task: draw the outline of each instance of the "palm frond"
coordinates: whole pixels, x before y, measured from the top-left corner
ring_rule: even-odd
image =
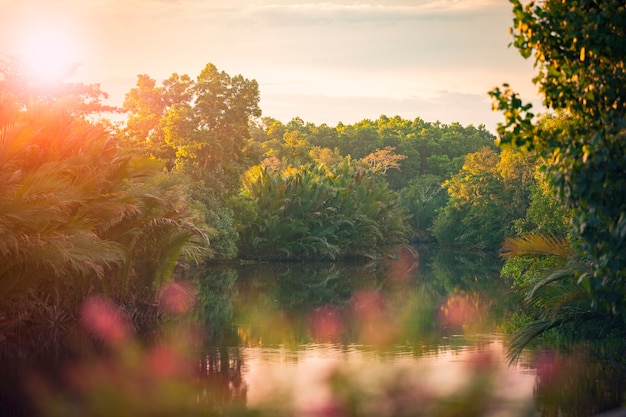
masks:
[[[511,237],[506,239],[503,243],[501,257],[505,259],[509,259],[516,256],[527,256],[548,255],[560,257],[566,259],[576,254],[572,248],[570,242],[564,238],[553,236],[545,236],[534,234],[527,234],[520,237]]]

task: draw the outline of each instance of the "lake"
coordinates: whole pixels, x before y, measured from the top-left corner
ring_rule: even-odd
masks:
[[[219,391],[223,401],[244,403],[269,415],[390,415],[474,415],[495,416],[536,415],[589,416],[619,406],[624,398],[623,376],[595,359],[584,346],[561,350],[537,347],[512,364],[507,360],[506,339],[501,330],[511,312],[507,294],[510,283],[499,276],[500,260],[494,255],[422,250],[418,261],[405,252],[396,259],[380,263],[321,263],[252,264],[226,268],[212,268],[203,279],[208,300],[199,299],[208,335],[201,368],[210,391]]]
[[[504,332],[513,309],[507,295],[511,284],[499,276],[501,262],[495,255],[437,251],[420,248],[419,259],[407,248],[392,259],[377,262],[329,263],[247,263],[210,266],[189,281],[176,281],[162,289],[160,309],[164,314],[160,327],[154,328],[154,316],[146,315],[145,328],[130,328],[129,315],[141,326],[142,310],[121,309],[99,296],[85,300],[80,321],[59,332],[43,323],[30,344],[0,344],[0,416],[211,416],[244,417],[287,416],[302,417],[343,416],[385,417],[420,416],[437,417],[593,416],[624,404],[626,388],[624,373],[594,355],[588,346],[535,347],[511,364]],[[100,337],[100,344],[85,333],[85,329]],[[151,305],[147,312],[157,312],[157,305]]]

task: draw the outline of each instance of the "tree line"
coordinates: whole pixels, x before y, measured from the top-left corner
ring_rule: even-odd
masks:
[[[494,251],[504,247],[508,261],[504,271],[514,275],[529,324],[518,336],[519,347],[547,331],[569,325],[595,336],[598,323],[624,337],[624,236],[624,61],[618,46],[624,38],[624,6],[615,0],[591,5],[584,1],[522,4],[514,0],[514,44],[525,58],[534,54],[540,72],[535,80],[551,113],[537,116],[507,84],[489,93],[505,118],[496,137],[485,128],[382,116],[349,125],[319,126],[295,118],[286,124],[260,113],[258,84],[239,75],[232,76],[209,64],[196,76],[173,74],[161,83],[141,74],[119,110],[101,104],[106,95],[98,86],[63,83],[49,89],[29,79],[15,60],[5,59],[0,67],[0,176],[0,251],[2,255],[0,311],[54,302],[75,306],[88,294],[101,292],[123,304],[152,300],[162,283],[172,278],[177,265],[236,259],[275,260],[382,258],[392,247],[409,242],[437,242],[440,246]],[[105,111],[123,111],[129,116],[119,125],[93,116]]]

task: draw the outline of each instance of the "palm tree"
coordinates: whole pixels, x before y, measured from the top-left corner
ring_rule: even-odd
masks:
[[[3,259],[0,268],[0,285],[3,297],[0,303],[15,302],[28,291],[41,286],[56,285],[72,276],[95,276],[103,279],[104,267],[123,261],[123,249],[115,242],[102,240],[96,234],[97,219],[82,215],[92,198],[95,187],[106,182],[105,164],[97,162],[111,156],[110,146],[102,139],[103,133],[96,127],[44,109],[35,109],[21,113],[4,102],[0,111],[0,193],[0,255]],[[117,202],[103,202],[96,212],[103,216],[122,209]]]
[[[404,242],[407,235],[406,216],[396,193],[388,188],[385,181],[366,174],[348,158],[331,168],[324,165],[307,164],[297,168],[287,167],[275,173],[267,168],[255,167],[246,173],[241,199],[250,202],[257,216],[246,221],[242,228],[242,255],[259,258],[304,259],[330,260],[359,257],[375,257]]]
[[[89,291],[103,291],[119,299],[128,296],[131,289],[143,286],[153,287],[170,276],[174,263],[192,236],[206,237],[193,223],[194,217],[186,207],[185,194],[177,182],[160,178],[161,166],[146,159],[127,156],[121,152],[104,128],[69,115],[63,110],[33,107],[23,111],[11,103],[3,102],[0,106],[0,263],[0,310],[17,305],[34,292],[60,293],[78,303]]]
[[[515,330],[510,340],[509,360],[515,360],[530,343],[538,339],[552,329],[565,330],[576,339],[596,339],[606,337],[611,334],[626,335],[626,328],[619,318],[599,308],[592,301],[589,289],[582,284],[580,278],[591,269],[589,263],[574,250],[570,241],[564,238],[528,234],[520,237],[506,239],[503,245],[502,257],[509,262],[525,258],[532,260],[517,277],[518,283],[515,291],[516,299],[532,318]]]

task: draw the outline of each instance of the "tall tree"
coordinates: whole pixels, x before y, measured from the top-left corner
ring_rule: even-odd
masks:
[[[529,188],[533,179],[535,164],[533,159],[512,149],[496,152],[492,148],[486,147],[481,150],[467,155],[462,169],[444,184],[451,198],[434,223],[434,232],[440,243],[455,246],[495,249],[512,231],[513,221],[524,217],[529,203]]]
[[[243,168],[240,163],[245,142],[250,136],[248,128],[251,117],[260,117],[258,84],[253,80],[248,80],[239,75],[232,77],[223,71],[219,72],[213,64],[208,64],[199,75],[191,88],[193,95],[193,101],[170,107],[165,118],[165,141],[177,151],[177,163],[195,179],[213,179],[210,174],[221,171],[221,175],[229,175],[229,188],[234,187]]]
[[[187,75],[173,74],[158,87],[155,80],[146,75],[138,75],[137,86],[127,93],[124,106],[129,115],[124,134],[129,144],[146,150],[154,156],[166,159],[170,167],[176,166],[195,180],[214,181],[232,189],[240,174],[247,168],[241,164],[242,152],[250,136],[249,127],[251,119],[260,116],[258,84],[239,75],[233,77],[218,69],[212,64],[207,64],[194,81]]]
[[[532,111],[532,105],[523,103],[519,96],[507,85],[493,90],[494,106],[504,114],[505,120],[498,128],[500,144],[539,149],[548,161],[547,172],[558,195],[572,212],[572,225],[581,255],[592,260],[592,270],[579,276],[580,283],[588,290],[595,308],[612,313],[620,320],[626,322],[626,99],[626,75],[624,45],[626,41],[626,8],[621,0],[592,1],[586,0],[526,2],[512,0],[514,16],[512,32],[515,46],[525,58],[533,57],[539,74],[532,80],[538,85],[545,107],[567,115],[569,123],[556,131],[546,128]]]
[[[233,77],[218,69],[212,64],[207,64],[195,80],[186,75],[173,74],[159,86],[148,75],[139,75],[136,87],[127,94],[124,107],[129,113],[128,121],[121,136],[125,145],[136,152],[145,153],[165,161],[168,169],[188,177],[191,181],[190,192],[193,200],[200,203],[208,224],[213,228],[212,247],[218,257],[233,257],[236,253],[235,241],[237,234],[233,222],[233,213],[228,207],[227,199],[239,188],[241,174],[253,163],[246,159],[249,144],[254,145],[249,127],[254,118],[260,116],[258,84],[239,75]],[[258,146],[251,146],[250,154],[258,154]]]
[[[173,74],[159,86],[155,85],[157,81],[144,74],[137,76],[137,85],[127,93],[122,107],[128,114],[126,125],[122,137],[125,145],[130,149],[151,155],[156,158],[165,160],[170,169],[174,166],[177,151],[165,142],[162,120],[171,106],[187,102],[191,99],[192,94],[190,90],[193,81],[186,75]]]

